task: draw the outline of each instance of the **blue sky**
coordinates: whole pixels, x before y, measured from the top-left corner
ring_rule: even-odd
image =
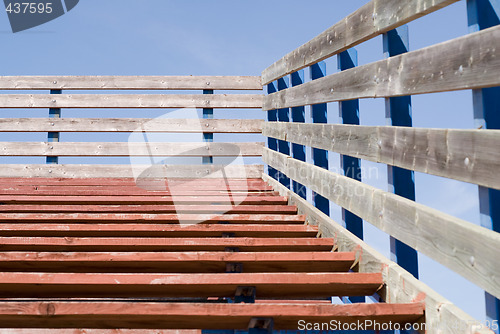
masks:
[[[117,0],[81,0],[79,5],[67,14],[42,26],[12,35],[6,14],[0,14],[0,26],[2,75],[260,75],[261,71],[288,52],[301,45],[367,2],[359,0],[319,0],[301,1],[289,0],[219,1]],[[417,201],[474,223],[479,223],[477,187],[416,172]],[[460,92],[417,96],[413,98],[414,127],[473,128],[471,92]],[[477,319],[484,319],[483,292],[462,278],[420,254],[421,279]],[[410,49],[414,50],[460,36],[468,34],[465,3],[461,1],[442,10],[410,23]],[[361,100],[360,109],[361,123],[365,125],[385,125],[384,99]],[[378,37],[357,47],[361,65],[383,58],[382,39]],[[366,241],[388,256],[388,236],[365,223]],[[368,184],[387,190],[386,166],[363,161],[363,167],[376,169],[377,177],[364,178]],[[137,111],[109,112],[104,116],[101,111],[70,112],[72,117],[110,117],[121,115],[137,115]],[[43,111],[9,111],[9,117],[45,117]],[[332,102],[329,107],[329,122],[338,123],[338,105]],[[327,73],[336,72],[336,58],[327,60]],[[331,168],[339,166],[339,155],[330,154]],[[215,117],[241,117],[241,114],[231,115],[226,112],[216,111]],[[332,204],[332,217],[340,222],[340,210]],[[244,117],[264,117],[263,112],[246,112]],[[98,140],[94,138],[68,137],[61,140]],[[17,135],[5,140],[34,140]],[[140,117],[154,116],[154,112],[141,111]]]

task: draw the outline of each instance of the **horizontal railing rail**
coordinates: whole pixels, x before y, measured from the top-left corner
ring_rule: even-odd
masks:
[[[0,90],[108,90],[217,90],[261,90],[260,76],[0,76]]]
[[[500,179],[497,174],[500,169],[500,131],[496,130],[487,131],[477,130],[443,129],[416,128],[387,126],[365,126],[337,124],[309,124],[278,122],[269,122],[264,125],[263,134],[268,137],[284,140],[294,143],[335,152],[370,161],[382,163],[407,169],[476,184],[500,190]]]
[[[201,131],[212,133],[261,133],[264,121],[259,119],[204,119],[200,126],[200,119],[169,119],[127,118],[63,118],[59,119],[37,118],[0,118],[0,132],[112,132],[133,132],[139,128],[147,132],[180,133],[197,133]]]
[[[429,47],[333,74],[282,91],[267,95],[264,100],[263,109],[268,110],[331,102],[365,98],[391,97],[469,89],[475,89],[496,86],[500,85],[500,77],[496,69],[500,68],[500,48],[492,46],[500,40],[500,25],[482,31]]]
[[[226,177],[259,177],[263,167],[258,164],[248,164],[244,158],[261,158],[263,143],[238,140],[227,142],[213,142],[213,134],[261,134],[263,121],[258,114],[257,119],[213,119],[214,109],[248,109],[254,109],[257,114],[261,113],[263,95],[259,92],[262,88],[259,77],[241,76],[38,76],[3,76],[0,80],[0,109],[21,109],[22,114],[31,109],[49,109],[49,118],[39,118],[38,111],[32,111],[34,118],[0,118],[0,157],[46,157],[48,165],[38,164],[1,164],[0,172],[3,177],[129,177],[133,176],[182,178],[191,177],[210,177],[214,173],[222,177],[218,171],[222,171]],[[149,118],[61,118],[61,109],[107,109],[147,109],[139,115],[156,115]],[[23,141],[7,141],[8,133],[20,133],[48,132],[47,142]],[[130,133],[131,137],[116,141],[116,135],[110,142],[96,141],[88,141],[85,133]],[[142,159],[132,161],[128,164],[112,164],[86,163],[87,157],[96,159],[106,157],[137,157]],[[154,118],[157,114],[148,109],[178,109],[191,109],[187,112],[179,111],[174,114],[179,118],[169,118],[169,110],[164,115]],[[140,90],[189,90],[185,93],[163,94],[159,92],[144,94]],[[64,157],[71,157],[79,163],[56,165]],[[61,141],[61,133],[71,134],[72,141]],[[118,91],[133,90],[127,93],[102,93],[96,91]],[[194,136],[176,138],[176,134],[199,134]],[[50,90],[50,95],[32,91]],[[201,157],[198,165],[191,157]],[[77,91],[94,90],[95,94]],[[14,89],[23,93],[10,94]],[[256,91],[243,94],[237,91]],[[192,160],[178,160],[187,156]],[[192,94],[196,90],[200,90],[200,94]],[[203,110],[203,118],[197,114]],[[8,115],[16,115],[15,110]],[[152,165],[147,165],[148,157]],[[65,93],[72,89],[72,94]]]

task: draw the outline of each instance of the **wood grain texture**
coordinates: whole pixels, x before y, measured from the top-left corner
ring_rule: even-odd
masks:
[[[0,297],[9,298],[29,298],[33,296],[40,298],[48,297],[61,298],[117,298],[140,297],[188,297],[203,298],[216,296],[221,297],[233,297],[237,288],[241,286],[256,286],[260,299],[271,298],[282,298],[286,299],[301,298],[327,298],[331,296],[361,296],[372,295],[383,285],[381,273],[304,273],[300,275],[293,273],[204,273],[169,274],[141,273],[72,273],[0,272]]]
[[[386,285],[378,294],[388,303],[408,303],[418,300],[425,303],[425,321],[428,334],[439,334],[446,333],[469,334],[473,332],[480,334],[494,334],[491,330],[487,329],[469,315],[437,293],[428,286],[388,259],[366,243],[358,238],[345,228],[320,211],[307,201],[291,191],[264,173],[262,178],[283,196],[289,196],[290,203],[298,206],[300,213],[306,215],[307,223],[311,225],[318,226],[322,237],[333,238],[338,246],[338,251],[356,252],[357,266],[353,269],[362,272],[382,272]]]
[[[0,76],[0,90],[48,90],[52,89],[67,90],[202,90],[206,89],[217,90],[261,90],[260,76]]]
[[[422,49],[343,71],[284,90],[265,96],[263,109],[268,110],[363,98],[391,97],[467,89],[476,89],[500,85],[500,48],[494,46],[500,38],[500,25],[482,31]]]
[[[150,142],[145,143],[123,142],[0,142],[0,156],[82,156],[180,156],[192,157],[195,156],[222,156],[226,157],[235,156],[261,156],[264,143],[251,142],[245,143],[184,143],[180,142],[172,143]]]
[[[415,128],[388,126],[370,126],[323,124],[303,124],[280,122],[265,123],[263,131],[265,136],[348,155],[353,157],[400,167],[407,169],[476,184],[491,188],[500,189],[500,179],[497,174],[500,169],[500,130],[470,130]]]
[[[500,268],[497,264],[498,258],[498,246],[500,242],[500,234],[398,196],[378,189],[349,178],[292,158],[277,152],[264,148],[263,161],[280,171],[292,179],[310,188],[317,193],[327,198],[415,249],[430,257],[458,273],[495,296],[500,297]]]
[[[83,328],[96,328],[96,324],[105,324],[105,328],[165,328],[188,329],[200,327],[207,329],[235,329],[248,330],[248,325],[252,318],[274,318],[274,328],[278,330],[297,330],[297,324],[300,319],[309,322],[328,322],[333,319],[343,323],[354,324],[359,321],[371,320],[381,324],[391,322],[403,323],[415,321],[422,317],[424,311],[422,303],[400,304],[350,304],[346,305],[290,303],[221,304],[205,303],[145,303],[123,302],[15,302],[3,303],[0,307],[0,327],[32,327],[73,328],[76,323]]]
[[[33,178],[40,177],[45,178],[49,177],[60,178],[133,178],[133,173],[132,168],[136,170],[138,174],[145,172],[141,177],[154,179],[159,178],[222,178],[221,170],[224,169],[227,177],[240,177],[245,174],[250,178],[260,177],[263,169],[262,165],[218,166],[220,165],[156,165],[150,170],[151,166],[135,165],[87,165],[69,164],[53,165],[31,164],[27,165],[19,164],[2,164],[0,167],[0,177],[8,178],[12,177]]]
[[[272,252],[157,252],[117,252],[111,253],[93,252],[87,253],[41,252],[6,252],[0,254],[0,262],[3,272],[69,272],[76,273],[80,272],[109,273],[117,272],[128,273],[222,273],[226,272],[226,264],[237,263],[243,264],[246,273],[271,272],[299,272],[303,273],[312,272],[348,272],[355,259],[355,254],[351,252],[282,252],[278,253]]]
[[[203,224],[225,222],[233,224],[243,223],[246,224],[262,224],[263,221],[267,224],[294,224],[303,225],[305,217],[301,215],[289,214],[222,214],[218,215],[214,214],[157,214],[133,213],[121,213],[0,213],[0,221],[12,223],[82,223],[135,223],[148,224],[152,223],[167,224],[173,224],[186,223],[183,226],[191,224]]]
[[[184,94],[157,94],[153,95],[139,94],[76,94],[72,95],[68,94],[55,95],[51,94],[2,94],[0,97],[0,108],[261,108],[263,95],[255,94],[222,94],[206,95]]]
[[[225,251],[226,247],[238,247],[240,251],[265,251],[269,252],[292,251],[302,252],[319,251],[330,251],[334,248],[333,239],[303,238],[253,238],[245,237],[235,238],[231,237],[223,238],[219,237],[215,238],[124,238],[99,238],[95,237],[85,238],[43,237],[0,237],[3,251],[66,252],[93,252],[97,251],[104,252],[121,252],[138,251],[142,252],[199,251]]]
[[[262,72],[262,83],[265,85],[286,75],[311,65],[348,49],[367,40],[453,3],[459,0],[373,0],[319,35],[283,57]]]
[[[173,119],[121,118],[63,118],[59,119],[51,118],[0,118],[0,132],[132,132],[136,131],[147,132],[186,133],[199,133],[203,132],[216,133],[260,133],[263,125],[263,120],[241,119]]]
[[[71,224],[57,223],[15,223],[0,223],[0,236],[52,236],[59,237],[63,236],[74,237],[110,237],[114,236],[119,237],[189,237],[219,237],[226,233],[232,233],[236,237],[315,237],[318,232],[317,227],[294,224],[290,225],[286,224],[198,224],[183,226],[184,225],[154,223],[154,222],[141,224],[133,223],[125,223],[95,222],[94,224],[76,223]]]

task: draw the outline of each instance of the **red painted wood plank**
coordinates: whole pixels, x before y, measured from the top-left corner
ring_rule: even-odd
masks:
[[[118,237],[122,236],[137,237],[219,237],[224,233],[234,233],[236,237],[315,237],[318,231],[318,227],[307,225],[265,225],[231,224],[199,224],[186,226],[169,224],[128,224],[124,223],[116,224],[46,224],[41,222],[33,224],[4,224],[0,223],[0,236],[58,236],[69,237],[96,236],[107,237],[114,236]]]
[[[29,222],[76,223],[115,222],[154,223],[177,224],[180,220],[184,223],[195,222],[202,222],[206,223],[215,222],[243,223],[260,224],[280,224],[284,223],[291,224],[304,224],[306,216],[302,215],[264,214],[224,214],[220,215],[206,214],[151,214],[129,213],[67,213],[63,214],[55,213],[0,213],[0,222],[7,222],[14,223]]]
[[[0,265],[3,271],[72,272],[119,272],[190,273],[213,272],[223,273],[226,269],[226,263],[241,263],[245,273],[256,272],[325,272],[348,271],[355,260],[355,253],[349,252],[238,252],[231,253],[225,252],[111,252],[107,253],[99,252],[85,253],[73,252],[69,253],[53,252],[1,252],[0,257]]]
[[[239,213],[272,214],[288,214],[292,215],[297,213],[297,207],[286,205],[236,205],[238,206],[213,204],[205,205],[188,205],[184,204],[174,205],[165,205],[161,204],[155,205],[145,204],[141,205],[113,204],[104,205],[92,204],[56,204],[52,205],[36,204],[6,204],[0,206],[0,214],[5,213],[102,213],[183,213],[187,214],[192,213],[230,213],[235,214]]]
[[[82,187],[78,186],[63,187],[49,186],[15,186],[17,187],[0,186],[0,195],[19,195],[42,196],[131,196],[172,196],[172,194],[176,196],[226,196],[230,194],[237,196],[249,196],[253,197],[262,196],[272,196],[279,195],[278,192],[262,190],[229,190],[222,190],[190,189],[170,189],[166,191],[150,191],[138,188],[130,188],[124,189],[121,187],[112,187],[106,188],[95,186]]]
[[[137,181],[132,178],[125,178],[121,179],[111,178],[28,178],[0,178],[0,184],[4,185],[31,185],[35,186],[42,185],[52,185],[97,186],[131,186],[136,187],[137,184],[164,184],[172,187],[187,184],[195,184],[199,186],[210,186],[225,187],[222,189],[227,189],[228,183],[231,187],[240,185],[254,187],[263,187],[266,189],[273,189],[261,179],[206,179],[202,178],[198,179],[141,179]]]
[[[294,273],[233,273],[171,274],[133,273],[135,274],[113,273],[34,273],[0,272],[0,297],[7,298],[47,298],[51,297],[60,298],[68,297],[77,298],[91,298],[154,297],[233,297],[238,286],[252,286],[256,288],[258,298],[327,298],[331,296],[364,296],[373,294],[383,286],[382,273],[302,273],[298,275]]]
[[[217,304],[195,303],[144,303],[122,302],[11,302],[0,304],[0,327],[31,327],[72,328],[77,324],[81,327],[92,328],[163,328],[190,329],[199,327],[207,329],[239,329],[246,330],[251,318],[274,318],[274,328],[278,330],[298,330],[298,321],[313,322],[329,322],[333,320],[344,323],[351,324],[368,320],[376,321],[380,324],[395,323],[409,323],[418,321],[423,315],[425,307],[422,303],[398,304],[370,304],[322,305],[286,304]]]
[[[241,251],[328,251],[333,248],[334,240],[330,238],[96,238],[29,237],[0,237],[0,250],[6,251],[126,251],[223,251],[227,247],[239,247]]]
[[[252,196],[227,194],[226,196],[183,196],[179,197],[165,196],[69,196],[35,196],[13,195],[0,195],[0,203],[5,205],[22,204],[40,204],[61,205],[80,204],[84,205],[97,204],[105,204],[110,205],[119,204],[123,205],[128,204],[160,204],[164,205],[175,204],[188,204],[197,203],[204,204],[208,203],[221,204],[227,204],[236,203],[240,205],[286,205],[288,201],[287,197],[277,196]]]

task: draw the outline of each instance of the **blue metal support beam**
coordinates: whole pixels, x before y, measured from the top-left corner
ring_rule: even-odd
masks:
[[[342,124],[360,125],[359,112],[359,99],[354,100],[344,101],[339,103],[339,114]],[[345,155],[341,155],[341,167],[345,176],[349,177],[356,180],[361,181],[361,166],[360,159],[355,158]],[[363,240],[363,223],[362,219],[346,209],[342,209],[342,217],[345,227],[359,238]],[[357,51],[352,48],[337,55],[338,69],[342,71],[358,66]]]
[[[412,125],[412,117],[411,96],[402,96],[386,99],[386,120],[389,125],[411,127]],[[415,193],[414,172],[401,168],[392,166],[388,166],[388,173],[389,191],[411,200],[415,200]],[[405,244],[391,237],[390,241],[391,249],[391,259],[396,262],[418,279],[418,258],[417,251]],[[388,32],[383,35],[383,43],[384,53],[386,57],[392,57],[409,51],[409,41],[408,26],[404,25]]]
[[[59,108],[49,108],[49,118],[60,118],[61,116],[61,109]],[[60,133],[58,132],[48,132],[48,142],[59,142],[60,138]],[[54,156],[47,156],[46,159],[46,163],[49,164],[58,164],[58,157]],[[50,90],[50,94],[61,94],[63,90]]]
[[[312,123],[327,123],[327,103],[322,103],[320,104],[312,105],[311,109]],[[328,169],[328,152],[325,150],[313,148],[312,151],[313,161],[314,165],[327,169]],[[313,200],[315,207],[327,215],[329,215],[330,212],[328,199],[318,194],[313,192]],[[311,80],[315,80],[326,76],[326,66],[325,62],[320,62],[309,67],[310,68]]]
[[[203,108],[203,119],[213,119],[214,112],[213,108]],[[213,133],[203,133],[203,138],[204,142],[213,142]],[[213,164],[213,159],[212,155],[207,157],[202,157],[202,163],[205,164]],[[212,94],[215,92],[212,90],[203,90],[203,94]]]
[[[473,90],[473,103],[475,126],[479,129],[500,129],[500,87],[494,87],[485,89]],[[500,0],[467,0],[467,9],[469,32],[476,32],[500,24]],[[479,191],[480,223],[484,227],[500,233],[500,191],[480,186]],[[487,321],[492,324],[497,323],[500,318],[500,300],[485,291],[486,311]],[[495,333],[499,333],[498,325],[493,329]]]
[[[305,106],[295,107],[291,108],[291,114],[292,122],[305,123]],[[292,143],[292,157],[298,160],[306,162],[306,155],[305,146],[297,144]],[[291,74],[291,85],[292,87],[300,85],[304,83],[304,70],[300,70]],[[292,181],[293,189],[294,192],[303,198],[306,199],[307,192],[306,187],[296,181]]]
[[[276,122],[278,119],[278,114],[277,110],[268,110],[267,113],[267,121],[270,122]],[[268,137],[268,140],[267,145],[269,149],[276,151],[278,150],[278,140],[274,138]],[[270,94],[277,92],[277,81],[276,81],[269,83],[267,86],[267,93]],[[279,180],[279,173],[277,170],[270,166],[268,166],[268,175],[269,175],[276,180]]]
[[[278,122],[290,122],[290,108],[283,108],[278,110]],[[290,144],[286,141],[278,140],[278,151],[283,154],[290,155]],[[289,88],[289,81],[287,76],[282,78],[278,79],[278,91],[284,90]],[[279,182],[290,190],[290,179],[284,174],[280,173],[280,177]]]
[[[359,100],[355,98],[355,100],[343,101],[339,103],[339,116],[343,124],[360,125],[359,112]],[[341,155],[341,167],[345,176],[349,177],[356,180],[361,181],[361,164],[360,159],[345,155]],[[359,238],[363,240],[363,220],[359,217],[348,210],[342,208],[342,218],[344,226],[351,232]],[[343,71],[352,68],[358,65],[358,60],[357,51],[353,48],[352,48],[337,55],[338,70]],[[365,297],[358,297],[349,297],[349,301],[343,298],[344,302],[359,303],[366,302]]]

